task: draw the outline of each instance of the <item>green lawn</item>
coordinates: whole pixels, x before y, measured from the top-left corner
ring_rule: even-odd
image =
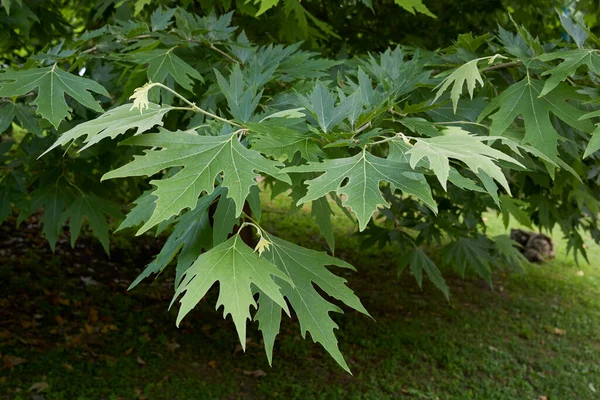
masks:
[[[321,347],[301,338],[296,320],[285,320],[275,350],[273,368],[268,366],[256,324],[251,324],[246,354],[240,350],[233,324],[214,309],[215,291],[177,329],[174,324],[176,310],[167,311],[173,285],[170,272],[127,293],[126,285],[140,270],[140,258],[151,251],[121,238],[122,251],[114,250],[112,261],[81,248],[77,256],[66,250],[62,258],[42,253],[42,244],[12,259],[6,257],[0,275],[2,283],[0,351],[6,362],[20,356],[26,362],[0,370],[0,399],[31,399],[37,388],[43,399],[260,399],[265,398],[298,399],[581,399],[600,399],[600,265],[576,267],[565,254],[564,244],[556,234],[557,257],[552,263],[528,267],[523,273],[495,273],[493,290],[482,280],[472,277],[462,280],[450,273],[445,274],[452,292],[449,303],[427,280],[422,291],[407,272],[396,278],[398,254],[393,248],[361,250],[352,225],[343,215],[337,217],[336,255],[356,265],[358,272],[335,270],[348,280],[376,321],[351,311],[334,317],[340,326],[338,340],[354,375],[348,375],[331,360]],[[277,235],[317,249],[325,246],[316,226],[305,211],[290,215],[282,201],[275,201],[266,210],[260,223]],[[589,257],[593,264],[600,260],[600,249],[588,239]],[[492,234],[504,231],[501,221],[491,214],[488,222]]]

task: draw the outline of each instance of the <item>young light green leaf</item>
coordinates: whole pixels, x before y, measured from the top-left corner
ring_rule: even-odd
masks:
[[[61,135],[52,146],[47,149],[40,157],[43,156],[55,148],[64,145],[85,135],[84,144],[80,151],[85,149],[97,143],[106,138],[114,138],[124,133],[130,129],[135,129],[135,136],[152,128],[157,125],[161,126],[163,124],[162,119],[165,114],[173,108],[166,106],[162,106],[150,103],[148,109],[141,112],[136,109],[132,109],[131,104],[126,104],[115,108],[106,112],[97,118],[80,124]]]
[[[456,114],[458,102],[463,90],[463,86],[466,82],[468,92],[472,100],[473,96],[474,90],[478,82],[483,87],[484,83],[479,71],[477,64],[483,58],[479,58],[470,61],[457,68],[437,86],[438,90],[433,101],[435,103],[440,96],[452,85],[451,96],[454,112]]]
[[[155,149],[145,151],[144,155],[136,156],[131,163],[105,174],[102,179],[108,179],[147,175],[151,176],[167,168],[176,167],[184,167],[171,177],[150,181],[157,188],[152,194],[157,197],[156,204],[152,217],[137,232],[140,234],[185,209],[195,207],[198,198],[202,192],[212,193],[216,176],[223,173],[223,186],[228,188],[228,196],[234,200],[236,205],[236,216],[240,215],[251,186],[256,185],[257,171],[263,172],[283,181],[289,182],[289,176],[280,173],[281,163],[269,160],[256,151],[247,149],[237,139],[237,134],[233,133],[219,136],[207,136],[199,135],[194,131],[180,131],[172,132],[163,129],[158,133],[153,133],[132,137],[122,143],[128,145],[152,147]]]
[[[594,126],[588,121],[578,120],[585,114],[581,110],[569,104],[564,100],[575,96],[569,87],[561,85],[543,97],[540,98],[543,82],[527,77],[508,88],[498,96],[494,98],[478,117],[479,123],[495,109],[499,110],[490,116],[492,123],[490,130],[490,135],[499,136],[510,127],[516,117],[522,114],[525,127],[525,135],[521,143],[528,144],[540,151],[555,162],[558,155],[557,144],[559,136],[550,119],[550,112],[572,127],[590,133]]]
[[[495,163],[500,159],[522,167],[518,161],[502,152],[492,148],[483,142],[488,138],[472,135],[458,127],[452,127],[443,130],[440,136],[429,138],[416,138],[416,142],[409,152],[411,168],[415,168],[418,162],[423,158],[428,158],[430,169],[434,172],[440,183],[445,190],[450,170],[449,158],[461,161],[477,175],[481,171],[497,181],[510,193],[510,187],[500,167]]]
[[[170,306],[183,294],[180,300],[181,305],[177,318],[178,327],[183,318],[190,312],[216,282],[219,281],[219,296],[217,302],[217,308],[224,306],[224,317],[230,314],[236,327],[242,348],[245,349],[246,341],[246,321],[251,317],[249,307],[257,305],[254,299],[252,286],[257,287],[289,315],[289,311],[278,284],[274,281],[274,277],[280,278],[281,282],[291,283],[291,279],[264,257],[260,256],[244,243],[239,235],[235,235],[225,242],[200,255],[183,275],[182,282],[178,287]]]
[[[330,296],[344,303],[348,306],[364,314],[369,315],[357,296],[345,285],[346,280],[330,272],[325,266],[332,265],[344,268],[354,269],[350,264],[321,252],[307,249],[273,236],[266,234],[267,238],[271,243],[269,249],[265,251],[263,257],[277,266],[285,275],[288,282],[276,279],[277,283],[281,286],[281,290],[295,312],[299,320],[303,338],[308,331],[314,341],[320,343],[325,349],[348,373],[349,369],[338,347],[334,331],[339,326],[329,317],[329,312],[343,312],[340,308],[323,298],[315,288],[315,284]],[[265,336],[265,345],[269,359],[272,351],[273,330],[270,326]],[[264,314],[277,312],[271,309],[265,310]],[[267,302],[266,307],[280,307]]]
[[[140,64],[148,64],[147,75],[149,80],[152,82],[164,83],[169,75],[184,88],[191,91],[193,84],[192,78],[203,82],[203,79],[199,72],[193,68],[174,53],[175,47],[168,49],[156,49],[138,53],[134,53],[129,56],[133,62]]]
[[[547,79],[539,96],[544,96],[555,88],[568,77],[573,76],[579,67],[586,65],[590,71],[600,75],[600,51],[593,49],[577,49],[543,54],[537,58],[545,62],[561,59],[565,60],[557,66],[549,70],[543,72],[541,76],[550,75],[550,78]]]
[[[360,231],[364,230],[372,215],[379,205],[388,205],[379,189],[379,182],[386,181],[407,194],[416,196],[435,212],[437,212],[437,207],[432,197],[430,188],[424,178],[419,179],[413,170],[407,164],[377,157],[364,150],[352,157],[333,159],[327,159],[320,163],[310,163],[306,165],[285,168],[283,172],[325,172],[317,178],[307,181],[308,189],[307,195],[300,199],[297,204],[302,204],[322,197],[333,191],[347,196],[342,205],[350,207],[352,211],[358,218]],[[347,180],[345,186],[341,184]]]
[[[67,104],[65,94],[70,96],[79,103],[86,107],[98,112],[104,112],[99,102],[94,99],[90,92],[94,92],[110,98],[105,88],[97,82],[71,74],[62,70],[55,64],[49,67],[15,71],[11,70],[0,73],[0,97],[20,96],[37,89],[38,94],[32,104],[37,106],[37,112],[44,118],[51,122],[53,126],[57,129],[62,120],[69,116],[70,109]]]
[[[275,6],[279,3],[279,0],[255,0],[254,3],[260,3],[260,6],[258,11],[255,15],[256,18],[271,8]]]
[[[428,16],[434,18],[438,18],[423,4],[423,0],[394,0],[395,3],[409,12],[413,14],[417,12]]]

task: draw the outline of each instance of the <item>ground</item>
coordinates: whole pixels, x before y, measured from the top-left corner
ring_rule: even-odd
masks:
[[[216,297],[214,290],[184,321],[179,329],[175,327],[176,309],[167,310],[173,291],[172,270],[127,292],[127,286],[160,246],[161,240],[148,237],[130,240],[130,233],[115,236],[110,259],[91,238],[84,239],[72,250],[64,240],[54,255],[40,238],[39,227],[34,219],[17,232],[4,224],[0,238],[0,283],[0,355],[4,363],[0,368],[0,399],[397,399],[599,399],[600,395],[600,248],[588,240],[591,264],[575,266],[558,234],[554,235],[559,253],[554,261],[540,266],[529,266],[522,272],[496,271],[492,286],[472,276],[462,280],[449,271],[443,271],[451,290],[450,302],[426,280],[422,291],[407,271],[397,278],[398,252],[393,248],[360,250],[353,226],[343,215],[337,217],[337,256],[354,264],[359,272],[338,269],[375,319],[348,310],[334,318],[341,327],[337,339],[354,375],[347,374],[317,345],[301,338],[296,320],[285,320],[275,347],[273,367],[269,367],[255,323],[250,325],[246,353],[242,352],[232,323],[214,308]],[[324,248],[324,242],[307,212],[290,214],[280,200],[268,205],[261,223],[275,234],[315,249]],[[488,224],[492,233],[505,231],[499,219],[490,213]]]

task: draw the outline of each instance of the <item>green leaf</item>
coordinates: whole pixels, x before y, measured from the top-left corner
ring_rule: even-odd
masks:
[[[444,248],[445,259],[448,263],[457,267],[460,275],[464,277],[465,270],[466,266],[470,266],[479,276],[487,280],[491,286],[491,266],[492,258],[490,255],[490,246],[486,238],[482,237],[476,239],[472,238],[461,238],[451,243]]]
[[[257,95],[256,88],[248,86],[245,81],[244,77],[238,64],[235,64],[232,69],[229,81],[224,78],[218,70],[214,69],[218,84],[227,101],[231,115],[237,120],[245,123],[249,121],[253,114],[262,96],[262,91]]]
[[[203,82],[203,79],[199,72],[193,68],[174,53],[175,47],[168,49],[156,49],[143,52],[135,53],[130,56],[133,61],[139,64],[148,64],[147,74],[148,78],[151,82],[164,83],[169,75],[179,84],[184,88],[191,91],[193,88],[193,82],[192,78]]]
[[[572,127],[589,133],[593,128],[592,124],[587,121],[580,121],[579,118],[584,115],[583,111],[567,103],[565,99],[574,97],[571,88],[561,85],[545,96],[540,98],[543,82],[527,77],[521,81],[511,86],[492,100],[479,116],[478,123],[496,109],[499,110],[490,116],[492,120],[490,135],[499,136],[510,127],[516,117],[522,114],[525,127],[525,135],[521,143],[530,145],[544,154],[555,162],[558,155],[557,145],[559,136],[550,119],[550,112]]]
[[[470,61],[457,68],[437,86],[439,88],[433,101],[435,103],[440,96],[445,92],[450,85],[453,85],[451,92],[451,97],[453,105],[453,110],[456,115],[458,102],[463,90],[463,85],[466,83],[470,98],[473,99],[474,90],[478,82],[483,87],[484,83],[476,64],[483,59],[479,58]]]
[[[517,160],[483,143],[487,138],[472,135],[458,127],[451,127],[442,130],[442,135],[430,138],[415,138],[416,143],[409,152],[411,168],[415,168],[418,162],[423,158],[428,158],[430,168],[435,174],[442,186],[446,191],[446,185],[450,170],[449,158],[461,161],[478,176],[481,171],[497,181],[510,193],[510,187],[500,167],[496,163],[499,159],[516,165],[522,166]]]
[[[544,96],[555,88],[568,77],[573,76],[579,67],[586,65],[590,71],[600,75],[600,51],[593,49],[577,49],[543,54],[537,58],[545,62],[552,61],[558,59],[565,60],[557,66],[549,70],[543,72],[541,76],[552,75],[546,81],[539,96]]]
[[[120,225],[115,232],[125,229],[137,226],[147,221],[151,216],[153,212],[155,207],[154,198],[151,190],[147,190],[139,197],[134,201],[135,207],[129,212],[124,220]]]
[[[225,241],[233,230],[234,226],[240,224],[240,219],[236,212],[236,206],[234,200],[223,195],[220,198],[213,218],[215,222],[213,229],[213,238],[212,240],[214,244],[219,244]]]
[[[154,32],[163,30],[167,29],[172,22],[171,20],[177,10],[174,8],[167,8],[163,13],[162,7],[160,6],[151,14],[151,25]]]
[[[94,92],[109,97],[111,97],[103,86],[94,81],[71,74],[62,70],[55,65],[49,67],[15,71],[10,70],[0,74],[0,97],[20,96],[37,89],[38,94],[32,104],[37,106],[37,112],[44,118],[51,122],[56,129],[62,120],[69,116],[70,109],[66,103],[65,93],[84,106],[98,112],[103,112],[102,107],[89,92]]]
[[[427,255],[418,247],[414,247],[410,254],[410,270],[420,287],[422,287],[422,275],[424,270],[425,272],[433,284],[444,294],[447,299],[449,299],[449,289],[439,269]]]
[[[109,226],[107,222],[107,217],[120,218],[121,216],[118,206],[111,204],[108,200],[100,198],[91,194],[80,193],[80,196],[67,207],[61,218],[60,225],[64,224],[65,221],[69,220],[71,241],[71,245],[74,246],[82,228],[84,216],[87,221],[89,226],[102,245],[105,251],[109,254],[109,239],[108,234],[109,230]]]
[[[109,138],[113,139],[118,136],[123,134],[130,129],[136,129],[134,134],[137,135],[151,129],[157,125],[161,126],[163,124],[162,119],[166,113],[172,109],[170,106],[162,106],[150,103],[147,108],[141,112],[138,109],[132,108],[131,104],[126,104],[115,108],[106,112],[97,118],[80,124],[61,135],[52,146],[47,149],[40,157],[43,156],[55,148],[64,145],[85,135],[84,144],[80,151],[85,149],[101,141],[102,139]]]
[[[31,209],[36,210],[42,207],[44,208],[44,212],[40,220],[43,226],[42,232],[54,252],[56,243],[61,232],[64,222],[63,214],[67,205],[73,201],[73,195],[65,188],[66,182],[59,180],[52,184],[39,188],[31,194]]]
[[[131,163],[105,174],[102,179],[122,178],[132,176],[151,176],[167,168],[176,167],[183,167],[180,171],[168,178],[150,181],[157,188],[152,194],[157,197],[156,206],[151,218],[139,229],[138,235],[187,208],[193,208],[202,192],[209,194],[213,192],[216,177],[223,172],[223,186],[228,188],[227,196],[233,199],[236,205],[236,216],[240,215],[251,186],[256,185],[257,171],[263,172],[283,181],[289,182],[289,176],[280,173],[281,163],[269,160],[256,151],[248,149],[239,143],[236,132],[219,136],[208,136],[198,135],[194,130],[172,132],[163,129],[158,133],[153,133],[132,137],[122,143],[128,145],[153,147],[154,149],[145,151],[145,155],[136,156]]]
[[[311,135],[307,132],[303,133],[274,121],[266,121],[259,123],[248,123],[246,124],[252,133],[249,138],[252,145],[252,149],[259,151],[265,155],[284,160],[287,159],[292,160],[297,151],[305,159],[309,161],[316,161],[320,158],[325,158],[325,154]]]
[[[517,199],[504,195],[500,196],[505,228],[508,227],[509,217],[511,215],[516,219],[518,223],[532,229],[532,222],[527,212],[520,207],[525,207],[527,203]]]
[[[350,264],[321,252],[307,249],[273,236],[266,234],[266,238],[271,244],[262,256],[275,264],[285,275],[288,282],[277,279],[277,283],[281,286],[281,290],[295,312],[300,323],[302,336],[305,337],[308,331],[314,341],[320,343],[325,349],[348,373],[349,369],[338,347],[334,331],[339,326],[329,317],[330,312],[343,312],[340,308],[323,298],[315,288],[314,284],[330,296],[342,302],[348,306],[364,314],[369,315],[357,296],[345,285],[346,280],[330,272],[325,266],[332,265],[344,268],[354,269]],[[269,355],[269,347],[272,352],[272,342],[268,342],[265,335],[265,346]],[[268,333],[272,336],[273,329],[265,329]],[[264,314],[276,312],[267,309]],[[268,308],[274,306],[267,303]]]
[[[424,178],[420,179],[407,164],[377,157],[364,150],[352,157],[333,159],[327,159],[320,163],[310,163],[306,165],[289,167],[282,170],[286,172],[325,172],[317,178],[307,181],[308,187],[308,193],[296,204],[300,204],[318,199],[333,191],[346,196],[343,205],[348,206],[357,217],[359,222],[360,231],[364,230],[372,215],[377,209],[379,205],[387,205],[387,201],[383,197],[379,189],[379,182],[386,181],[407,194],[415,195],[436,213],[437,207],[432,197],[430,188]],[[347,181],[342,187],[342,182]]]
[[[160,273],[177,255],[177,261],[175,287],[179,285],[183,274],[201,254],[202,249],[207,250],[212,247],[212,235],[211,228],[208,216],[208,210],[212,202],[223,193],[222,187],[217,187],[211,195],[204,196],[199,199],[195,208],[177,218],[173,231],[156,257],[134,281],[130,286],[128,290],[130,290],[136,286],[144,279],[152,274]]]
[[[312,201],[311,210],[311,214],[315,219],[320,229],[321,234],[324,236],[333,254],[335,251],[335,240],[332,220],[331,217],[335,215],[328,201],[327,197],[322,197]]]
[[[351,104],[348,102],[343,102],[336,107],[334,103],[335,99],[332,93],[326,88],[322,82],[317,81],[309,97],[298,94],[299,101],[316,120],[322,130],[326,133],[350,114],[350,108]]]
[[[516,268],[523,270],[528,263],[527,259],[524,256],[517,248],[517,243],[511,239],[509,235],[500,235],[492,238],[494,246],[500,260],[501,265]]]
[[[225,242],[200,255],[197,259],[183,275],[182,282],[178,287],[172,301],[171,305],[183,294],[180,300],[181,305],[177,318],[178,327],[183,318],[190,312],[216,282],[219,281],[219,296],[217,302],[217,308],[224,306],[224,317],[230,314],[236,327],[242,348],[245,349],[246,341],[246,320],[251,318],[249,306],[257,307],[253,294],[252,286],[257,287],[289,315],[288,307],[280,291],[280,286],[275,282],[273,277],[278,277],[282,281],[291,283],[291,279],[264,257],[260,256],[244,243],[239,236],[235,235]]]
[[[33,108],[22,104],[14,103],[9,101],[0,103],[0,133],[4,132],[5,130],[9,128],[14,118],[16,118],[20,126],[24,129],[38,136],[42,137],[42,130],[40,126],[40,119],[35,114]]]
[[[396,4],[413,14],[417,12],[421,13],[433,18],[438,18],[423,4],[423,0],[394,0],[395,4]]]
[[[256,18],[271,8],[276,6],[279,2],[279,0],[255,0],[254,3],[260,3],[260,6],[258,11],[255,15]],[[246,2],[250,1],[251,0],[246,0]]]
[[[258,303],[258,309],[253,319],[259,323],[259,328],[263,335],[263,340],[268,361],[272,367],[272,363],[273,351],[275,339],[280,330],[280,326],[282,314],[282,308],[266,294],[259,290],[257,290],[259,294]]]
[[[592,132],[592,136],[587,146],[584,154],[584,158],[585,158],[593,154],[599,150],[600,150],[600,125],[598,125],[596,129]]]

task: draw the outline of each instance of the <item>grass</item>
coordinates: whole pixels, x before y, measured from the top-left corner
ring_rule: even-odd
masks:
[[[0,304],[4,326],[0,326],[0,354],[25,359],[24,363],[0,370],[0,399],[30,399],[38,387],[44,399],[364,399],[594,399],[600,397],[600,276],[598,265],[576,267],[565,253],[564,244],[556,234],[557,258],[549,264],[529,267],[522,273],[495,273],[493,289],[474,276],[463,280],[450,273],[444,274],[452,291],[449,303],[427,280],[421,290],[407,272],[396,278],[397,251],[393,248],[360,250],[353,226],[343,215],[336,217],[336,256],[355,264],[359,272],[335,270],[347,279],[377,322],[351,311],[334,317],[340,328],[337,339],[354,375],[348,375],[317,345],[301,338],[297,321],[285,319],[275,349],[273,368],[268,365],[255,324],[250,324],[246,354],[240,351],[233,324],[214,309],[216,294],[213,290],[177,329],[174,324],[176,310],[166,311],[173,290],[169,274],[127,293],[126,285],[139,271],[139,260],[108,261],[100,256],[49,256],[30,251],[10,261],[0,271],[0,279],[7,281],[7,294]],[[305,212],[290,214],[281,199],[270,204],[261,222],[270,232],[317,250],[325,245],[316,225]],[[491,233],[499,234],[505,229],[497,218],[490,214],[488,223]],[[589,260],[600,261],[600,249],[588,240]],[[91,276],[96,283],[83,282]],[[133,245],[122,239],[124,247]]]

